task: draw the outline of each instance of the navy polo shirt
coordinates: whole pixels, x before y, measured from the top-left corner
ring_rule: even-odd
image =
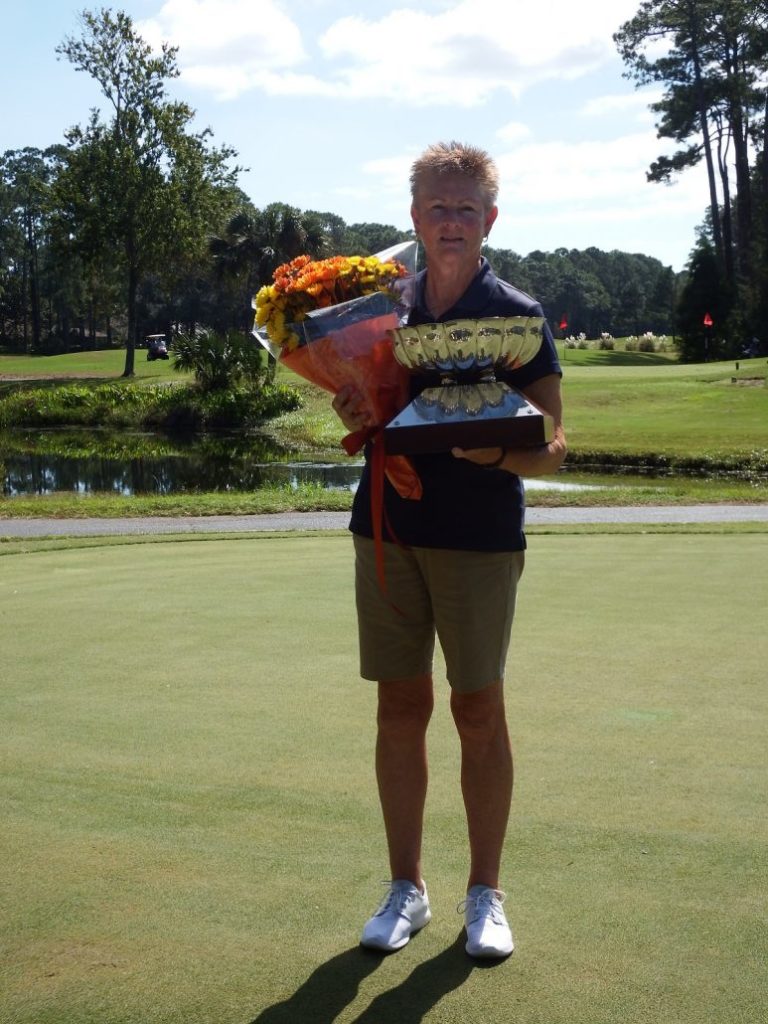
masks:
[[[503,470],[491,471],[455,457],[448,453],[409,456],[422,482],[423,494],[420,500],[405,499],[385,480],[384,501],[387,519],[398,541],[409,546],[480,551],[516,551],[525,549],[523,484],[518,477]],[[496,277],[487,260],[483,257],[478,273],[460,300],[440,318],[441,322],[463,318],[472,319],[496,316],[543,316],[542,308],[535,299]],[[561,371],[551,333],[545,321],[543,344],[537,355],[527,365],[501,375],[509,385],[522,390],[535,380]],[[353,533],[373,538],[370,502],[370,467],[366,450],[366,464],[354,499],[350,528]],[[410,324],[435,322],[424,301],[426,271],[422,271],[415,280],[415,301],[408,319]],[[412,397],[434,382],[415,373],[412,377]],[[393,540],[384,524],[384,540]]]

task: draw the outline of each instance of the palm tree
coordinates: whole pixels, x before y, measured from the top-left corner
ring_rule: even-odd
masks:
[[[275,268],[303,253],[317,259],[327,251],[328,241],[322,222],[315,214],[303,213],[298,209],[282,203],[272,203],[262,211],[255,208],[243,208],[229,220],[223,233],[210,239],[209,250],[214,262],[222,295],[225,288],[234,293],[234,307],[242,312],[242,321],[238,316],[238,325],[246,330],[250,317],[251,299],[260,286],[270,280]]]
[[[241,210],[230,219],[223,234],[210,239],[209,250],[222,277],[244,279],[252,290],[266,282],[278,266],[302,254],[317,258],[323,254],[327,247],[326,235],[318,218],[283,203],[272,203],[263,210]]]

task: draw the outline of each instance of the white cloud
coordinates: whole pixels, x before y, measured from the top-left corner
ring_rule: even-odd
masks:
[[[644,173],[663,147],[652,131],[640,131],[608,141],[587,140],[574,144],[525,140],[496,156],[501,175],[500,216],[493,230],[492,245],[525,253],[535,248],[550,249],[560,246],[583,248],[590,246],[653,253],[680,269],[693,242],[693,227],[703,219],[707,193],[704,168],[690,169],[670,186],[648,183]],[[372,181],[368,196],[361,190],[355,194],[362,204],[376,205],[377,218],[404,228],[409,226],[408,172],[416,152],[408,152],[364,164],[361,171]]]
[[[660,100],[663,94],[663,89],[643,90],[632,93],[611,94],[592,98],[579,110],[582,116],[595,118],[615,114],[622,114],[644,120],[649,116],[654,117],[648,110],[649,105]]]
[[[330,10],[341,6],[270,0],[166,0],[156,16],[136,26],[154,46],[164,39],[180,46],[180,64],[185,80],[212,92],[218,99],[232,99],[249,90],[261,90],[272,95],[334,96],[344,99],[396,99],[420,106],[433,104],[473,107],[499,91],[517,99],[531,84],[551,78],[577,78],[617,58],[611,35],[623,20],[635,13],[636,0],[591,0],[588,18],[573,0],[540,0],[536,5],[510,5],[508,0],[468,0],[390,9],[382,2],[374,16],[358,14],[330,20]],[[305,74],[294,73],[301,63]]]
[[[668,143],[658,141],[647,106],[661,95],[657,87],[620,91],[621,64],[611,35],[637,11],[637,0],[590,0],[589,16],[572,0],[540,0],[534,5],[510,4],[508,0],[388,0],[350,9],[347,0],[165,0],[155,18],[136,27],[154,45],[164,38],[180,46],[180,63],[185,81],[219,100],[249,99],[256,92],[272,99],[310,97],[354,103],[347,118],[329,103],[303,106],[327,113],[337,170],[299,176],[266,166],[254,177],[261,194],[309,208],[335,208],[349,222],[374,219],[404,228],[409,226],[409,168],[428,135],[455,132],[493,143],[501,174],[500,217],[494,228],[494,244],[524,252],[537,248],[611,246],[661,254],[679,267],[696,225],[703,219],[707,193],[700,167],[687,172],[670,188],[646,183],[646,170]],[[396,139],[405,114],[387,109],[391,101],[413,109],[411,126],[424,129],[419,141],[382,149],[383,139]],[[259,115],[263,132],[280,132],[285,108],[273,101]],[[533,85],[561,82],[557,100],[553,89],[532,90]],[[363,162],[364,153],[376,153],[382,158]]]
[[[531,130],[529,126],[521,122],[512,121],[496,130],[496,137],[506,144],[516,143],[531,136]]]
[[[610,34],[617,26],[623,10],[634,13],[634,1],[599,2],[590,6],[590,18],[584,18],[581,9],[570,0],[547,0],[532,7],[511,10],[508,0],[463,0],[436,14],[401,8],[373,20],[356,14],[336,21],[318,40],[325,59],[337,62],[338,74],[355,95],[407,98],[417,105],[438,104],[472,107],[499,90],[518,98],[528,86],[549,78],[575,78],[594,70],[616,56]]]
[[[693,168],[667,186],[647,182],[645,173],[651,161],[658,156],[662,146],[653,131],[625,135],[608,142],[586,141],[573,145],[532,143],[499,158],[502,181],[500,200],[501,215],[494,229],[495,244],[525,252],[533,248],[550,249],[557,246],[584,248],[590,245],[655,254],[680,269],[693,242],[693,228],[703,220],[707,189],[704,167]]]
[[[685,204],[686,208],[702,210],[702,196],[695,171],[681,176],[678,185],[667,188],[646,182],[646,171],[663,147],[653,132],[638,132],[605,141],[584,141],[573,144],[550,142],[524,145],[498,157],[504,201],[513,206],[524,205],[535,209],[537,205],[550,207],[557,216],[568,216],[587,205],[596,217],[608,205],[620,205],[627,210],[646,207],[650,203],[667,202],[673,196],[675,205]]]
[[[307,59],[298,26],[274,0],[166,0],[156,17],[137,23],[137,30],[154,48],[164,41],[179,47],[179,61],[183,80],[209,90],[219,99],[232,99],[254,87],[266,88],[269,72],[288,71]],[[303,86],[303,91],[314,92],[318,83],[310,78]],[[286,91],[290,91],[290,76],[286,82]]]

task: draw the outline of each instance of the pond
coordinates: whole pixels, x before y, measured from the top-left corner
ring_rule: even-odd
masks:
[[[42,495],[58,492],[132,494],[166,494],[212,491],[247,491],[270,485],[296,487],[309,481],[333,489],[355,489],[363,461],[347,459],[341,451],[298,456],[262,436],[222,435],[185,440],[152,433],[128,433],[117,435],[99,431],[42,430],[0,432],[0,472],[3,496]]]
[[[58,492],[82,493],[98,492],[129,496],[136,494],[171,494],[213,491],[252,491],[268,485],[295,488],[308,482],[330,489],[356,490],[364,460],[346,457],[340,449],[308,455],[289,451],[263,435],[217,435],[185,440],[154,433],[60,430],[16,431],[0,432],[0,470],[1,492],[4,497],[51,494]],[[527,482],[529,490],[543,487],[577,491],[588,486],[571,477],[566,481],[560,477],[556,480]]]

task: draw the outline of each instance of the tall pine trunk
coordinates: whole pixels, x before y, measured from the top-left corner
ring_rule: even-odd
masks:
[[[692,60],[694,75],[694,87],[701,131],[703,140],[709,192],[714,246],[719,265],[724,269],[727,264],[720,217],[714,161],[709,127],[708,106],[704,86],[699,48],[699,25],[696,7],[696,0],[689,0],[687,11],[691,38]]]
[[[39,351],[41,342],[41,318],[37,248],[32,213],[28,210],[26,216],[27,223],[26,227],[29,273],[29,288],[32,335],[31,344],[33,350]]]
[[[128,280],[128,323],[125,365],[122,377],[130,377],[134,376],[137,323],[137,301],[139,277],[137,268],[133,262],[129,265]]]
[[[747,282],[752,278],[753,256],[752,188],[749,158],[749,144],[747,128],[747,118],[742,99],[742,71],[738,40],[735,36],[727,40],[728,52],[728,65],[727,70],[729,118],[734,146],[734,161],[736,174],[737,206],[736,268],[741,281]]]
[[[722,228],[724,252],[724,267],[726,280],[731,284],[735,278],[732,215],[732,211],[728,165],[722,154],[722,139],[718,145],[718,160],[723,196],[723,211]]]

